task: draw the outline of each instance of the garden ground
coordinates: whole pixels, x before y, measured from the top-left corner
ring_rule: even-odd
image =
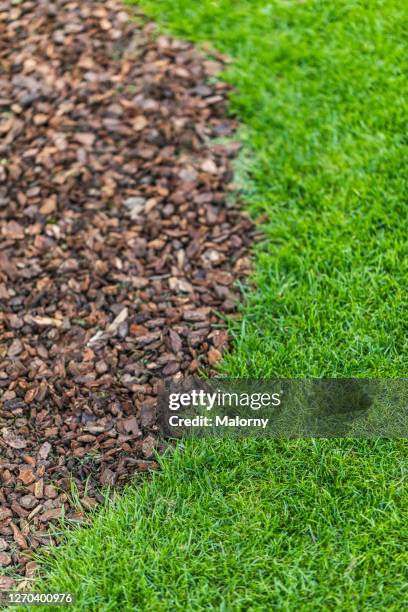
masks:
[[[236,344],[224,362],[224,372],[234,376],[405,376],[407,354],[405,281],[407,272],[406,243],[407,228],[406,205],[407,33],[404,23],[408,10],[398,2],[298,2],[147,0],[141,6],[171,32],[199,42],[208,42],[235,59],[225,78],[238,88],[231,100],[231,110],[241,119],[246,152],[238,167],[247,206],[255,217],[264,216],[265,242],[255,250],[257,291],[248,293],[241,326],[235,325]],[[406,554],[402,544],[406,535],[406,442],[401,440],[251,441],[189,443],[184,451],[162,459],[163,471],[141,487],[128,490],[115,505],[98,516],[90,529],[67,533],[67,544],[51,554],[43,589],[76,591],[79,609],[186,609],[399,609],[406,604]]]
[[[234,285],[248,273],[254,227],[247,214],[226,204],[232,177],[230,158],[237,152],[237,143],[211,144],[212,137],[234,133],[235,121],[226,116],[228,84],[208,82],[208,77],[223,66],[197,53],[192,43],[153,38],[151,25],[137,26],[119,1],[67,3],[63,0],[41,2],[3,3],[0,8],[0,52],[2,95],[0,102],[1,153],[0,184],[0,589],[13,587],[15,571],[31,580],[37,568],[29,552],[52,542],[48,527],[58,519],[84,521],[84,511],[102,501],[101,486],[123,484],[132,474],[159,468],[152,455],[163,446],[156,423],[157,389],[165,378],[174,380],[202,369],[212,372],[229,342],[224,315],[236,313],[238,292]]]

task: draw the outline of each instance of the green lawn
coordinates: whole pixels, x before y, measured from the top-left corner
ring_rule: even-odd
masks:
[[[235,610],[402,610],[407,603],[406,575],[408,524],[407,520],[408,493],[404,483],[404,466],[407,460],[407,449],[390,441],[328,441],[258,442],[247,440],[238,443],[213,441],[204,445],[189,444],[188,452],[164,461],[162,473],[140,487],[129,491],[108,511],[97,517],[91,529],[81,529],[68,535],[68,544],[55,552],[49,563],[53,569],[39,589],[78,593],[77,610],[114,611]]]
[[[249,295],[241,324],[235,328],[236,346],[225,362],[224,371],[234,376],[407,376],[406,289],[407,270],[408,82],[408,7],[398,0],[347,1],[143,0],[139,3],[168,30],[196,41],[208,41],[235,59],[225,78],[237,86],[230,108],[241,120],[246,155],[237,163],[248,208],[256,217],[266,212],[265,239],[255,255],[257,290]],[[77,610],[338,610],[398,610],[407,605],[407,488],[407,442],[379,440],[259,441],[189,442],[186,452],[164,459],[162,473],[127,493],[96,518],[92,528],[67,533],[67,544],[54,552],[47,563],[48,573],[41,590],[71,590],[78,594]]]
[[[236,349],[226,363],[231,375],[266,376],[270,375],[399,376],[406,375],[408,350],[406,316],[408,302],[406,284],[408,269],[407,245],[408,223],[407,208],[408,30],[408,8],[401,0],[331,1],[199,0],[143,0],[140,4],[173,32],[197,41],[208,41],[235,60],[226,78],[238,88],[230,106],[244,124],[248,169],[252,178],[245,195],[253,214],[267,213],[270,221],[264,227],[268,242],[259,249],[256,278],[259,291],[249,297],[242,326],[238,331]]]

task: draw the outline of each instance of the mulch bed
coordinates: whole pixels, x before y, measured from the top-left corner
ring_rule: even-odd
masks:
[[[44,0],[18,2],[0,0],[0,529],[0,566],[32,578],[36,568],[29,552],[53,541],[48,528],[63,515],[73,520],[84,521],[84,513],[102,500],[101,487],[122,483],[134,473],[157,468],[152,452],[162,448],[156,423],[157,383],[167,378],[177,380],[201,370],[213,371],[228,343],[228,334],[217,312],[234,314],[237,299],[234,283],[249,271],[248,247],[254,235],[250,219],[226,202],[233,188],[230,161],[240,147],[235,143],[210,145],[209,138],[230,136],[236,126],[226,113],[228,87],[211,79],[220,69],[225,58],[205,59],[189,44],[154,34],[154,25],[133,23],[119,2]],[[0,576],[0,589],[13,586],[13,577]],[[72,500],[71,478],[75,484],[78,500]]]

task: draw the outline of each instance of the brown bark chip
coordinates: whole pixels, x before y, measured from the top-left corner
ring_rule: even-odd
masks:
[[[237,143],[210,145],[210,137],[231,135],[236,124],[226,116],[227,85],[208,83],[223,61],[207,61],[189,44],[163,36],[153,37],[154,25],[136,26],[118,1],[8,0],[0,1],[0,567],[14,567],[28,576],[35,572],[28,551],[53,541],[47,525],[63,517],[81,520],[80,508],[70,506],[72,477],[85,511],[101,501],[100,486],[122,484],[133,472],[157,469],[154,453],[163,449],[155,427],[156,385],[165,378],[177,380],[200,369],[216,366],[229,339],[215,313],[235,310],[235,281],[248,273],[248,248],[254,233],[247,217],[226,203],[232,177],[229,158],[238,151]],[[0,588],[10,588],[13,579],[1,576]]]

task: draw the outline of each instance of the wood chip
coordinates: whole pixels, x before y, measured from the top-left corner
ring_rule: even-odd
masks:
[[[8,162],[0,165],[0,337],[0,565],[31,580],[37,566],[13,551],[22,551],[53,542],[48,525],[64,516],[77,522],[87,520],[85,512],[103,500],[99,487],[120,486],[136,473],[159,469],[153,453],[165,450],[158,431],[158,388],[166,381],[181,380],[204,367],[211,376],[228,344],[228,332],[219,313],[236,313],[237,281],[243,281],[249,269],[248,256],[254,233],[251,220],[228,203],[233,177],[230,158],[239,150],[239,143],[217,144],[213,138],[233,135],[237,122],[228,115],[228,85],[209,79],[223,64],[205,59],[192,45],[154,34],[150,25],[128,20],[122,2],[43,0],[4,0],[1,4],[1,94],[5,113],[0,118],[2,158]],[[77,489],[83,512],[72,506],[72,481]],[[1,575],[0,588],[12,588],[14,580]]]

